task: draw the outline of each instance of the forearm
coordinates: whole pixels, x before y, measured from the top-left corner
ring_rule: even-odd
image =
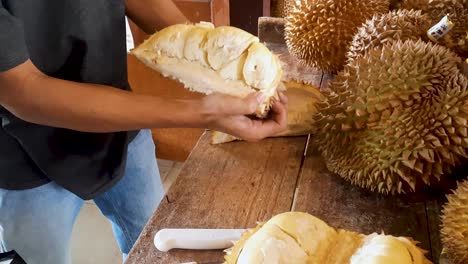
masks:
[[[179,9],[173,0],[126,0],[126,10],[127,16],[139,26],[143,30],[148,34],[153,34],[154,32],[175,24],[191,22]]]
[[[136,94],[104,85],[86,84],[56,79],[36,72],[33,74],[29,74],[21,81],[22,85],[13,89],[4,89],[0,96],[0,103],[18,117],[32,123],[65,128],[87,132],[109,132],[135,130],[145,128],[178,127],[204,127],[206,123],[200,101],[194,100],[172,100]]]

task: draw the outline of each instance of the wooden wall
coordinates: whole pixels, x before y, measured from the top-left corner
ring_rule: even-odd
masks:
[[[230,10],[230,21],[231,25],[240,28],[249,32],[254,35],[258,35],[258,18],[262,16],[270,16],[270,0],[229,0]]]

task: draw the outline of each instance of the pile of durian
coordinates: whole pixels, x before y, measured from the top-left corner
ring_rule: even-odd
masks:
[[[285,37],[289,52],[303,63],[321,70],[335,74],[335,78],[322,93],[324,99],[319,102],[315,116],[313,141],[321,153],[330,171],[339,175],[355,185],[385,194],[393,194],[414,192],[418,186],[430,185],[449,175],[454,168],[468,157],[468,77],[462,73],[463,62],[468,54],[468,0],[406,0],[402,1],[376,0],[296,0],[289,3],[285,18]],[[447,30],[436,38],[431,34],[436,24]]]
[[[312,142],[321,153],[328,169],[355,185],[383,194],[411,193],[426,185],[435,185],[450,176],[454,168],[466,162],[468,157],[468,76],[463,73],[464,64],[468,63],[468,0],[283,0],[288,3],[282,16],[285,20],[285,39],[290,53],[306,65],[335,75],[334,80],[321,91],[323,96],[314,114],[315,128],[312,132]],[[442,235],[446,254],[453,263],[468,263],[468,184],[466,180],[450,198],[444,209]]]

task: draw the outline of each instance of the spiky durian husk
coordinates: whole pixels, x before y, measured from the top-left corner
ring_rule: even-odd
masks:
[[[286,18],[285,29],[285,39],[290,53],[306,64],[329,72],[336,72],[342,69],[345,62],[346,52],[349,47],[354,36],[357,32],[358,27],[374,15],[388,12],[389,8],[389,0],[298,0],[293,2]]]
[[[463,264],[468,263],[468,180],[459,183],[457,188],[454,193],[447,196],[448,202],[443,209],[442,216],[441,239],[447,255],[454,264]]]
[[[421,10],[429,16],[433,25],[440,21],[445,15],[449,14],[449,18],[455,25],[450,32],[436,42],[451,49],[461,56],[468,56],[468,0],[403,0],[401,6],[403,9],[417,9]]]
[[[402,0],[390,0],[390,10],[395,10],[400,8],[401,6],[401,4]]]
[[[354,37],[347,55],[348,61],[354,59],[358,56],[364,54],[366,50],[375,47],[392,40],[400,40],[404,41],[409,39],[414,40],[422,39],[427,40],[426,33],[431,25],[430,21],[427,15],[422,14],[420,10],[395,10],[382,15],[375,15],[372,19],[367,21],[358,29],[358,33]]]
[[[287,14],[290,6],[294,0],[272,0],[271,3],[271,16],[274,17],[279,17],[284,18]]]
[[[320,104],[316,122],[318,128],[315,140],[329,170],[359,186],[387,194],[415,191],[416,183],[420,181],[429,184],[450,172],[450,168],[457,163],[462,156],[467,156],[468,138],[467,126],[468,110],[466,103],[468,99],[468,80],[458,69],[461,59],[445,47],[422,41],[393,41],[370,50],[347,65],[330,84],[329,89],[323,92],[326,99]]]

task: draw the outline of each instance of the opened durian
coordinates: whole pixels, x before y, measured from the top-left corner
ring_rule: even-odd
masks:
[[[364,54],[366,50],[394,40],[420,40],[418,39],[429,40],[426,36],[427,30],[432,26],[428,16],[421,13],[421,11],[409,10],[401,9],[403,10],[395,10],[382,15],[376,15],[371,19],[367,21],[358,29],[358,33],[354,37],[352,43],[347,55],[347,60],[354,60],[356,57]]]
[[[468,0],[403,0],[400,8],[411,9],[417,9],[421,10],[430,17],[432,25],[434,25],[443,19],[444,16],[448,15],[449,20],[453,23],[453,28],[445,35],[436,41],[436,43],[443,45],[451,49],[455,52],[464,57],[468,56]]]
[[[454,264],[464,264],[468,263],[468,180],[459,183],[457,188],[454,193],[447,196],[449,202],[444,207],[442,213],[442,219],[441,238],[445,253],[449,259]]]
[[[276,134],[270,137],[295,136],[306,135],[313,132],[315,129],[314,123],[315,121],[313,116],[317,110],[317,104],[322,98],[319,88],[312,85],[305,84],[297,81],[289,81],[284,83],[286,90],[284,93],[288,98],[288,106],[287,129],[280,133]],[[214,131],[213,130],[211,144],[219,144],[239,140],[238,138],[222,132]]]
[[[290,53],[296,57],[302,62],[310,66],[329,72],[336,72],[342,69],[345,62],[346,53],[357,30],[366,20],[371,18],[376,14],[382,14],[388,12],[389,8],[389,0],[299,0],[293,2],[285,19],[285,39]]]
[[[281,66],[278,57],[259,41],[257,37],[239,28],[226,26],[214,27],[212,23],[203,22],[196,24],[179,24],[167,27],[154,34],[130,52],[148,66],[165,76],[179,81],[191,90],[205,94],[222,93],[243,98],[255,91],[262,91],[265,98],[256,111],[257,117],[265,117],[270,109],[272,98],[276,97],[282,74]]]
[[[314,139],[325,160],[328,169],[356,185],[386,194],[413,192],[417,183],[431,184],[448,174],[462,157],[467,157],[466,150],[468,146],[468,80],[459,70],[461,59],[445,47],[422,41],[407,40],[390,42],[369,50],[363,55],[350,62],[323,93],[325,99],[319,106],[316,125],[318,129]]]
[[[357,264],[388,264],[392,263],[407,264],[421,264],[432,263],[424,257],[425,251],[417,247],[415,242],[409,238],[375,234],[365,235],[341,229],[332,228],[323,221],[309,214],[300,212],[287,212],[275,216],[265,223],[261,224],[245,233],[227,252],[225,256],[225,264],[324,264],[340,264],[344,263]]]

